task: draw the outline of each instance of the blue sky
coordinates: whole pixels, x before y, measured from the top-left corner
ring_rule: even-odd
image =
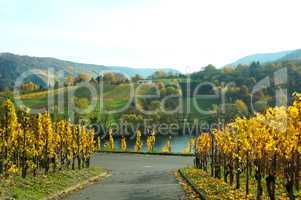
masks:
[[[301,48],[301,30],[300,25],[301,13],[299,9],[301,5],[298,0],[243,0],[230,0],[226,1],[214,0],[203,1],[199,0],[87,0],[83,1],[69,0],[45,0],[41,1],[33,0],[22,1],[18,0],[0,0],[0,52],[10,52],[25,55],[53,57],[81,62],[118,66],[149,67],[173,67],[184,72],[188,69],[194,71],[210,63],[218,66],[222,66],[243,56],[255,53],[270,52]]]

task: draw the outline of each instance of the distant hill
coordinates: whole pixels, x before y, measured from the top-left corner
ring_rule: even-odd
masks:
[[[281,58],[280,57],[280,61],[284,61],[297,60],[301,60],[301,49],[299,49],[294,51],[293,51],[288,54],[285,56]]]
[[[250,55],[239,59],[236,61],[230,64],[225,65],[235,67],[239,65],[240,64],[245,64],[247,65],[252,63],[253,62],[259,62],[264,64],[267,63],[280,61],[297,60],[301,60],[301,49],[297,49],[299,50],[292,50],[279,52],[273,53],[266,53]]]
[[[152,68],[136,68],[116,66],[109,66],[90,64],[78,63],[69,61],[61,60],[55,58],[45,57],[38,57],[22,56],[9,53],[0,53],[0,89],[8,88],[13,86],[15,81],[18,76],[24,72],[32,69],[36,69],[44,71],[52,67],[56,71],[63,70],[65,74],[70,73],[74,75],[81,73],[88,73],[95,76],[99,73],[106,71],[113,71],[123,73],[131,77],[136,74],[140,74],[143,78],[149,76],[159,69]],[[167,69],[161,69],[167,72],[179,73],[177,70],[171,69],[165,68]]]

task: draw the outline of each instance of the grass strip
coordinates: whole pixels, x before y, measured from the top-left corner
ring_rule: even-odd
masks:
[[[61,196],[63,196],[73,191],[78,190],[103,178],[107,173],[106,171],[100,168],[96,167],[92,167],[79,170],[67,170],[59,171],[55,173],[50,173],[47,175],[39,175],[35,177],[31,176],[26,177],[25,179],[19,176],[13,176],[6,178],[1,177],[0,184],[0,200],[12,199],[21,200],[25,200],[56,199]]]
[[[222,180],[211,177],[208,173],[202,170],[191,167],[187,167],[180,170],[183,175],[191,182],[193,186],[205,193],[206,198],[212,200],[221,200],[219,199],[227,200],[231,200],[235,199],[246,200],[253,199],[248,196],[245,195],[244,191],[240,190],[236,190],[230,186]]]

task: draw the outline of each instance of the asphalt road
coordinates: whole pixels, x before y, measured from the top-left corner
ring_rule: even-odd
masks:
[[[167,200],[186,199],[184,192],[175,178],[174,173],[177,169],[190,165],[192,165],[192,157],[145,155],[127,154],[105,154],[96,154],[93,164],[103,167],[112,171],[112,175],[103,181],[78,192],[72,194],[64,199],[67,200]]]

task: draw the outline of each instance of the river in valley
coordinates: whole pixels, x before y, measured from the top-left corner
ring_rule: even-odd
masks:
[[[195,138],[193,136],[185,135],[178,135],[176,136],[172,136],[171,139],[171,151],[174,153],[182,153],[184,149],[188,146],[188,142],[193,138]],[[169,136],[159,135],[161,136],[156,136],[156,140],[154,146],[154,151],[156,152],[160,152],[165,145],[167,144]],[[135,142],[136,138],[130,139],[132,138],[127,138],[127,150],[130,151],[134,151]],[[120,150],[120,138],[116,138],[114,139],[115,145],[115,150]],[[142,150],[142,151],[147,152],[146,137],[144,137],[141,139],[143,143]],[[108,148],[108,139],[107,139],[103,141],[102,142],[104,149]]]

